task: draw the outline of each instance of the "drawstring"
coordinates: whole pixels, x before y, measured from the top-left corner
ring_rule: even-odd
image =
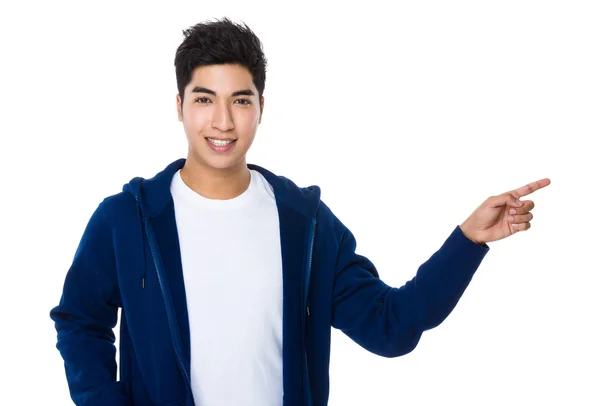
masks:
[[[144,241],[144,235],[145,237],[144,229],[145,225],[143,219],[139,198],[138,196],[135,196],[136,201],[138,210],[139,221],[140,223],[141,237],[143,252],[143,273],[141,283],[143,290],[145,287],[147,273],[146,252],[146,245]],[[141,192],[141,183],[140,185],[140,194]]]

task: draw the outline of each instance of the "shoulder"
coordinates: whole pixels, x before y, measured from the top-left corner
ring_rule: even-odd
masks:
[[[128,192],[122,191],[105,197],[100,203],[98,208],[104,212],[105,217],[108,222],[109,223],[114,225],[120,223],[134,215],[137,219],[137,204],[134,197]]]

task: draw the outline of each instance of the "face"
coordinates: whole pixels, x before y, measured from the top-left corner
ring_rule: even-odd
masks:
[[[177,93],[177,107],[179,119],[183,124],[188,143],[188,160],[192,160],[194,165],[198,165],[206,168],[235,171],[246,167],[246,154],[254,139],[257,128],[261,121],[264,98],[260,100],[250,72],[240,65],[214,65],[197,67],[193,72],[191,80],[185,88],[183,104]],[[223,140],[236,140],[229,145],[224,147],[212,147],[207,138]]]

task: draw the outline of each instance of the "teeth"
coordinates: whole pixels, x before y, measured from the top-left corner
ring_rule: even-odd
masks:
[[[222,140],[216,140],[208,138],[209,142],[210,142],[214,145],[219,146],[225,146],[229,144],[235,140],[230,140],[226,141]]]

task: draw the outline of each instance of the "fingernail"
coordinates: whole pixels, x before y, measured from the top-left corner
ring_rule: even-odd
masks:
[[[517,199],[516,201],[519,206],[520,206],[524,203],[523,202]]]
[[[516,214],[516,209],[510,209],[509,212],[511,214]]]

